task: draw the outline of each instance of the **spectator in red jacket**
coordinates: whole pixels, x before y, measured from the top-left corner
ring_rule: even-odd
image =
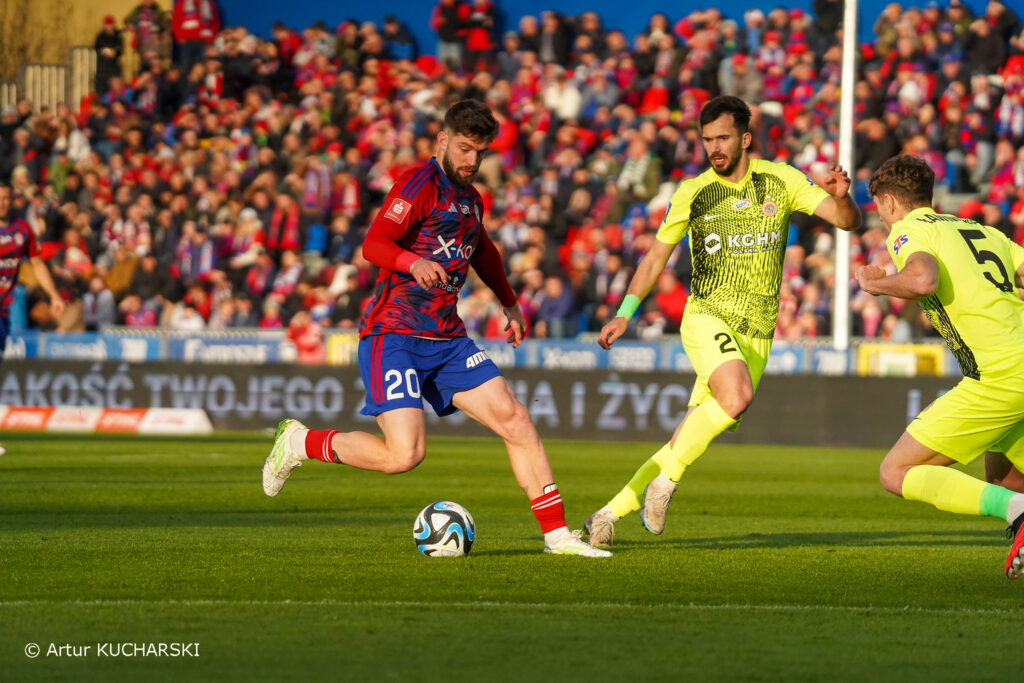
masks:
[[[326,350],[324,342],[324,331],[322,326],[313,320],[307,311],[301,310],[292,317],[287,330],[287,337],[295,346],[297,353],[297,362],[305,364],[324,364],[326,360]]]
[[[207,46],[213,42],[220,29],[218,12],[214,0],[176,0],[173,7],[172,29],[175,41],[179,48],[179,62],[183,73],[189,73],[193,65],[202,61]]]
[[[489,0],[473,0],[472,5],[463,5],[461,13],[465,18],[464,23],[467,28],[465,45],[466,49],[466,65],[469,71],[489,70],[494,61],[494,45],[492,34],[495,18],[495,4]]]
[[[464,24],[464,11],[461,7],[462,3],[458,0],[441,0],[432,11],[430,23],[431,27],[438,35],[437,58],[451,68],[455,68],[461,63],[462,55],[462,44],[465,33]]]
[[[274,43],[277,48],[280,60],[289,68],[291,67],[296,54],[302,45],[302,38],[297,32],[291,29],[281,21],[276,21],[272,26],[272,31]]]

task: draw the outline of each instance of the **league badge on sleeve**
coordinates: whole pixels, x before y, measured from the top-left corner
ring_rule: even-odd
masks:
[[[406,200],[399,198],[394,198],[385,213],[385,217],[399,224],[403,224],[411,210],[411,204]]]
[[[909,241],[908,235],[904,234],[900,234],[895,240],[893,244],[893,251],[897,256],[902,246],[906,245]]]

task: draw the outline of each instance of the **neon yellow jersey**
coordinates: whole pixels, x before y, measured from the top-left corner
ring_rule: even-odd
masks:
[[[919,252],[931,254],[939,263],[939,286],[935,293],[918,301],[934,328],[940,333],[958,362],[964,375],[977,380],[986,376],[1006,374],[1021,375],[1024,370],[1021,354],[1024,350],[1024,305],[1014,283],[1015,272],[1024,262],[1024,248],[1012,242],[996,229],[950,215],[936,213],[932,208],[918,208],[894,224],[887,241],[888,250],[897,268],[902,271],[910,255]]]
[[[773,339],[779,304],[779,293],[791,214],[796,211],[812,214],[829,194],[792,166],[752,158],[746,175],[738,184],[723,180],[710,168],[694,178],[683,181],[674,194],[656,238],[665,244],[677,244],[689,232],[693,266],[692,291],[686,310],[721,318],[737,333],[761,339]]]

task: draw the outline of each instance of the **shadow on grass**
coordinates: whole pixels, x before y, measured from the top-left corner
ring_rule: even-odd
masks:
[[[532,539],[536,546],[531,548],[488,550],[472,550],[470,557],[484,557],[497,558],[519,556],[537,556],[542,554],[542,546],[536,539]]]
[[[8,446],[28,442],[72,442],[77,445],[88,444],[101,444],[112,442],[123,444],[136,442],[143,446],[154,443],[179,442],[186,444],[217,442],[233,443],[244,442],[268,443],[268,438],[273,436],[274,427],[270,426],[263,430],[235,431],[218,431],[210,434],[198,435],[151,435],[143,436],[135,434],[88,434],[76,433],[3,431],[3,440]]]
[[[159,528],[170,529],[176,528],[255,527],[364,527],[370,525],[408,524],[411,534],[412,524],[406,511],[351,514],[351,510],[338,509],[328,510],[313,510],[288,507],[271,510],[231,510],[163,507],[165,508],[124,508],[118,509],[63,507],[50,510],[38,510],[26,511],[0,510],[0,532],[85,529],[92,530]]]
[[[818,546],[832,548],[844,547],[939,546],[990,546],[1005,543],[1005,537],[1001,527],[995,526],[992,531],[971,530],[953,531],[850,532],[752,534],[706,538],[676,539],[652,539],[648,542],[642,541],[616,541],[616,547],[620,549],[648,549],[658,544],[679,549],[718,550],[755,549]]]
[[[408,524],[408,510],[399,503],[391,510],[377,501],[377,509],[371,513],[362,505],[324,507],[281,502],[259,501],[272,507],[263,508],[238,506],[233,509],[213,507],[198,508],[186,500],[179,504],[166,502],[141,506],[57,506],[47,509],[20,509],[0,505],[0,532],[19,532],[86,529],[91,530],[128,529],[314,527],[362,528],[371,525],[383,527]],[[649,550],[658,546],[694,550],[724,550],[797,547],[948,546],[990,546],[1005,543],[1004,527],[994,522],[991,530],[938,530],[752,533],[742,535],[686,538],[646,538],[642,540],[617,539],[613,551]],[[517,554],[522,551],[514,550],[506,554]]]

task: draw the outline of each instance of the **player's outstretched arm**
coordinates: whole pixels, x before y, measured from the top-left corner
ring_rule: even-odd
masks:
[[[507,323],[504,329],[508,334],[506,341],[516,347],[522,342],[526,335],[527,324],[518,302],[512,306],[508,307],[503,307],[503,311],[507,319]]]
[[[851,181],[847,172],[840,165],[834,165],[830,169],[828,174],[823,182],[822,187],[830,196],[823,201],[815,211],[815,215],[843,230],[855,230],[860,227],[862,218],[860,210],[850,194]]]
[[[917,252],[910,255],[904,268],[897,274],[888,277],[882,268],[873,265],[861,266],[857,272],[857,278],[862,290],[874,295],[886,295],[904,299],[921,299],[934,293],[938,287],[939,277],[939,268],[937,260],[933,255],[923,252]]]
[[[59,318],[63,313],[65,309],[65,303],[57,291],[49,270],[42,258],[38,256],[33,256],[30,260],[31,265],[36,278],[39,282],[44,291],[49,296],[51,312],[55,318]]]
[[[599,335],[598,342],[601,347],[607,350],[626,331],[629,319],[636,308],[652,289],[663,271],[676,245],[665,243],[655,239],[651,248],[642,259],[628,287],[626,297],[615,318],[604,326]]]
[[[478,236],[476,247],[470,260],[470,264],[484,282],[496,295],[504,307],[511,307],[516,301],[515,295],[508,282],[501,254],[485,230],[481,229]]]

